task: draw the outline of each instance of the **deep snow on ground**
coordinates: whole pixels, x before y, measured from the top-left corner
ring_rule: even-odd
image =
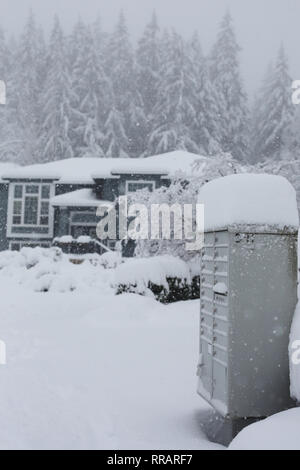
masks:
[[[0,256],[0,339],[7,344],[7,365],[0,367],[0,449],[219,449],[223,447],[209,442],[202,431],[202,427],[212,415],[212,410],[196,393],[196,366],[198,358],[199,301],[181,302],[167,306],[158,303],[152,298],[129,294],[116,296],[112,287],[116,269],[104,269],[119,264],[109,256],[99,263],[99,258],[76,266],[55,250],[25,249],[20,253],[3,252]],[[237,436],[230,449],[300,448],[300,408],[295,408],[248,427]],[[299,383],[299,365],[292,374],[294,391]],[[292,338],[297,336],[298,315],[295,319]]]
[[[54,291],[46,293],[35,292],[19,279],[0,272],[0,338],[7,344],[7,365],[0,367],[0,449],[209,449],[221,447],[207,441],[201,429],[201,413],[207,413],[209,407],[196,393],[196,378],[195,374],[198,351],[198,318],[199,306],[197,301],[185,302],[164,306],[151,299],[130,294],[117,296],[103,283],[93,284],[92,288],[63,293]]]

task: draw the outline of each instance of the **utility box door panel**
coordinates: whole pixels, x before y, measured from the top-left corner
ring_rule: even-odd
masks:
[[[218,404],[223,413],[227,405],[228,375],[228,268],[228,232],[222,233],[209,233],[205,234],[201,260],[201,300],[200,331],[200,354],[201,360],[199,366],[199,393],[211,402]]]

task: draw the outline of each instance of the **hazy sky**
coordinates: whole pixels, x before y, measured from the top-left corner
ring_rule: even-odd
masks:
[[[115,23],[121,7],[126,12],[129,27],[135,38],[139,35],[154,9],[156,10],[161,26],[173,26],[187,38],[195,29],[199,31],[204,51],[207,52],[215,38],[220,20],[228,7],[233,17],[238,40],[243,50],[241,54],[243,75],[248,91],[252,92],[260,82],[269,61],[275,56],[282,40],[290,57],[291,73],[293,79],[300,79],[300,0],[0,0],[1,11],[0,22],[7,33],[20,31],[28,14],[30,6],[35,12],[37,19],[45,28],[50,29],[54,12],[58,13],[65,27],[69,30],[80,15],[84,19],[91,22],[100,12],[104,28],[109,31]]]

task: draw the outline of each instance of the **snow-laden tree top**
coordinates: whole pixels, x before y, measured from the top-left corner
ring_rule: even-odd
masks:
[[[199,201],[205,205],[205,230],[215,230],[234,225],[254,225],[283,228],[297,229],[299,225],[299,221],[295,189],[284,177],[264,174],[235,174],[216,179],[204,185],[199,194]]]

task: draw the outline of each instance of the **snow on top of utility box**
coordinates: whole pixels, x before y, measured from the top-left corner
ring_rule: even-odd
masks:
[[[297,229],[299,225],[299,219],[296,198],[296,192],[292,186],[285,177],[265,174],[236,174],[215,179],[204,185],[199,194],[199,203],[204,203],[204,223],[206,231],[220,229],[235,225],[246,225],[275,226],[281,229],[287,227],[291,229]]]

